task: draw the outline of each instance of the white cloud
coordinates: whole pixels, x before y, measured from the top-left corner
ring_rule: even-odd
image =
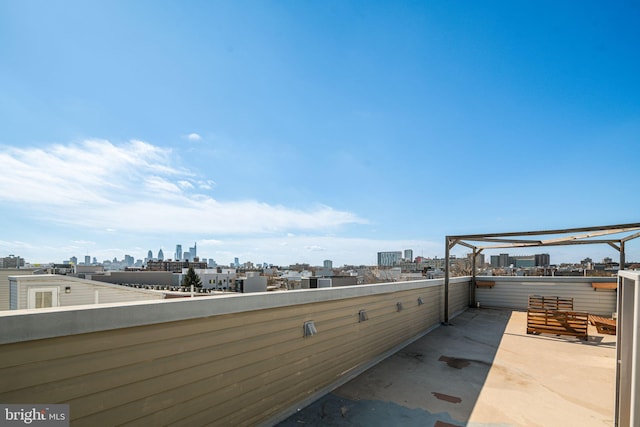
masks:
[[[93,245],[97,244],[93,241],[81,240],[73,240],[72,243],[79,245]]]
[[[198,243],[201,247],[203,246],[208,247],[217,246],[221,246],[225,244],[225,242],[221,240],[215,239],[202,239],[204,240],[199,240]]]
[[[210,190],[216,185],[215,181],[211,180],[202,180],[197,182],[198,188],[204,190]]]
[[[202,138],[199,134],[195,133],[190,133],[187,137],[188,140],[193,141],[198,141],[202,140]]]
[[[117,145],[105,140],[88,140],[76,144],[56,145],[45,148],[7,148],[0,151],[0,162],[10,173],[0,174],[0,188],[16,190],[0,192],[0,209],[21,208],[42,220],[95,230],[117,230],[121,232],[166,232],[168,226],[173,232],[192,232],[201,235],[208,233],[260,233],[283,232],[290,230],[322,230],[353,223],[364,223],[362,219],[350,212],[335,210],[328,206],[319,205],[303,210],[252,200],[220,201],[193,191],[213,186],[214,181],[173,165],[174,154],[169,150],[139,140]]]
[[[35,247],[31,244],[26,242],[18,241],[10,241],[0,240],[0,248],[2,248],[4,252],[11,253],[17,249],[23,250],[21,249],[32,249]],[[19,253],[17,256],[21,256]],[[1,255],[4,256],[6,255]]]
[[[158,193],[167,193],[165,192],[174,193],[181,193],[181,188],[174,184],[160,177],[154,176],[149,177],[145,178],[144,183],[145,187],[153,192]]]
[[[183,189],[193,189],[194,187],[194,186],[191,182],[184,180],[180,180],[176,183]]]

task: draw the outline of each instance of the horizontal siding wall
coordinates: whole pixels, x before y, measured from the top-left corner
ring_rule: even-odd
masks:
[[[274,419],[298,403],[330,386],[382,354],[438,325],[441,320],[442,282],[425,281],[426,287],[319,302],[208,316],[200,318],[5,344],[0,347],[0,401],[4,403],[70,403],[72,426],[132,424],[145,425],[255,425]],[[314,320],[318,335],[303,338],[303,322]],[[366,310],[368,321],[358,322],[359,310]],[[162,311],[170,307],[166,302],[157,304]],[[397,302],[402,303],[402,310],[398,312]],[[425,304],[417,304],[420,296]]]
[[[449,288],[449,312],[452,317],[458,314],[465,310],[469,307],[469,290],[470,282],[468,281],[461,282],[455,281],[451,281]]]
[[[163,295],[158,293],[156,295],[139,292],[131,292],[130,288],[117,289],[98,286],[85,286],[84,289],[87,294],[91,295],[91,298],[95,298],[95,291],[98,291],[98,302],[101,304],[113,303],[127,301],[142,301],[158,299],[163,299]],[[61,304],[66,301],[61,299]],[[64,305],[70,305],[65,303]],[[91,303],[93,303],[92,299]]]
[[[8,277],[18,275],[28,275],[32,274],[37,269],[31,269],[25,268],[21,269],[9,268],[6,269],[0,268],[0,311],[5,310],[10,310],[10,302],[9,281]]]
[[[28,309],[28,297],[30,288],[38,288],[47,289],[53,287],[58,289],[59,307],[94,304],[96,299],[96,290],[98,294],[98,300],[100,304],[130,301],[144,301],[164,298],[162,294],[137,289],[99,282],[94,282],[76,278],[58,275],[36,275],[27,277],[16,277],[11,280],[18,284],[18,309]],[[70,293],[64,292],[68,286]]]
[[[616,310],[616,291],[600,289],[595,291],[592,286],[592,282],[603,282],[601,278],[587,277],[478,277],[477,281],[491,281],[496,283],[493,288],[484,287],[476,288],[476,300],[480,302],[481,306],[492,307],[500,307],[527,310],[529,295],[555,296],[570,297],[574,299],[574,311],[583,311],[592,314],[610,317]]]

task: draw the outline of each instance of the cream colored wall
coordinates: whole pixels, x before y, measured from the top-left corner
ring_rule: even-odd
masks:
[[[0,347],[0,402],[67,403],[71,406],[72,426],[113,425],[130,422],[147,425],[253,425],[273,419],[302,400],[330,386],[384,352],[438,325],[441,320],[442,285],[427,286],[403,290],[373,293],[377,288],[358,287],[363,296],[334,299],[344,288],[286,296],[304,300],[308,296],[333,295],[330,300],[207,316],[191,319],[5,344]],[[314,336],[303,338],[303,322],[314,320],[318,333]],[[166,311],[173,307],[172,303],[163,302],[150,306]],[[358,323],[358,311],[365,309],[370,320]],[[194,301],[198,306],[215,305],[225,301]],[[403,311],[397,312],[397,302],[402,302]],[[418,305],[417,297],[423,297],[424,305]],[[190,303],[183,301],[176,308]],[[137,306],[126,307],[137,311]]]
[[[14,276],[13,280],[17,281],[18,285],[18,309],[26,309],[28,306],[28,298],[29,288],[41,288],[58,287],[59,307],[79,305],[94,304],[96,290],[98,293],[98,302],[102,304],[128,301],[151,300],[163,298],[162,294],[122,286],[90,281],[73,277],[60,275],[34,275],[32,276]],[[70,292],[66,293],[64,289],[68,287]]]
[[[10,310],[9,293],[9,283],[8,276],[23,275],[34,274],[32,273],[38,269],[24,268],[18,269],[12,268],[3,269],[0,269],[0,310]]]
[[[476,300],[480,302],[481,306],[494,307],[501,307],[517,309],[526,309],[528,305],[528,295],[534,295],[570,297],[574,299],[574,310],[609,317],[615,312],[617,303],[615,290],[600,289],[595,291],[592,286],[592,282],[603,282],[611,280],[592,277],[517,277],[497,276],[495,277],[478,277],[479,281],[492,281],[496,284],[491,288],[476,288]]]
[[[449,310],[450,316],[454,316],[459,313],[465,310],[469,307],[469,282],[460,282],[455,280],[451,280],[449,287]]]

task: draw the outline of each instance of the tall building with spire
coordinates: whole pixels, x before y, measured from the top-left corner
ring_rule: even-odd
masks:
[[[194,242],[194,246],[189,248],[189,251],[191,259],[194,260],[197,256],[197,242]]]
[[[158,252],[158,257],[156,258],[160,261],[163,261],[164,260],[164,256],[163,251],[161,248]]]

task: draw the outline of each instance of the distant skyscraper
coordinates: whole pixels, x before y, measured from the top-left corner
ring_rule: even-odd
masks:
[[[85,265],[90,265],[91,261],[91,259],[89,255],[86,255],[85,258]]]
[[[157,257],[160,261],[164,260],[164,255],[162,250],[161,248],[158,252],[158,257]]]
[[[413,262],[413,250],[411,249],[405,249],[404,252],[404,259],[410,262]]]
[[[378,266],[392,266],[396,265],[401,261],[402,255],[402,251],[395,251],[391,252],[378,252]]]
[[[192,260],[196,258],[197,256],[197,242],[194,242],[194,247],[190,247],[189,249],[190,255]]]
[[[235,257],[234,260],[234,267],[238,268],[240,266],[239,262],[239,258],[237,257]]]
[[[182,248],[181,244],[178,244],[176,245],[175,260],[178,261],[182,260],[183,255],[182,252]]]
[[[535,267],[535,255],[518,255],[514,256],[509,256],[510,264],[512,264],[517,268],[526,268]]]
[[[333,273],[332,260],[324,260],[323,263],[323,268],[319,271],[315,272],[317,276],[326,277],[332,277]]]
[[[537,266],[548,267],[550,264],[550,255],[548,254],[536,254],[535,257],[535,265]]]
[[[148,260],[152,260],[153,258],[153,254],[151,250],[149,250],[148,253],[147,258]]]
[[[9,257],[0,258],[0,268],[16,268],[23,267],[24,265],[24,259],[19,256],[11,255],[7,256]]]
[[[74,264],[72,265],[77,265],[78,263],[77,257],[74,256],[70,258],[70,263]]]
[[[509,267],[510,264],[509,259],[509,255],[506,253],[503,253],[499,254],[499,267]]]

